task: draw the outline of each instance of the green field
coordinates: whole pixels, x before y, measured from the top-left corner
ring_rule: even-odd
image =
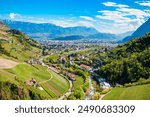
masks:
[[[55,71],[49,70],[51,74],[52,78],[51,80],[47,82],[42,84],[42,86],[48,93],[49,94],[50,94],[52,98],[57,98],[64,94],[66,93],[64,92],[67,92],[69,88],[69,82],[61,76],[54,72]]]
[[[45,90],[41,91],[38,89],[32,87],[32,91],[33,90],[38,93],[39,93],[42,98],[42,96],[45,97],[47,99],[55,99],[59,97],[67,92],[69,88],[69,84],[67,80],[62,77],[54,72],[50,70],[47,70],[47,67],[42,67],[44,66],[38,65],[33,66],[26,64],[20,64],[15,67],[10,69],[1,69],[0,72],[0,81],[4,82],[5,81],[10,81],[16,84],[17,85],[21,85],[18,83],[22,82],[23,84],[26,80],[30,80],[32,78],[36,79],[36,81],[38,81],[43,88]]]
[[[116,88],[112,89],[112,91],[102,99],[105,100],[150,100],[150,84],[145,84],[147,85],[142,85],[134,86],[126,88]]]

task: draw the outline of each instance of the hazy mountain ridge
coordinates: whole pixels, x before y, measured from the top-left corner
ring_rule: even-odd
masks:
[[[46,23],[40,24],[25,22],[13,21],[7,20],[3,20],[4,23],[10,27],[14,29],[17,29],[27,34],[33,36],[31,37],[35,37],[42,38],[44,34],[48,39],[52,39],[64,36],[79,35],[89,35],[98,33],[98,31],[96,29],[87,27],[80,26],[76,27],[71,27],[65,28],[51,24]]]
[[[69,36],[59,37],[52,40],[57,40],[64,41],[62,40],[66,41],[75,40],[79,40],[84,38],[84,36],[76,35],[71,35],[73,36]]]
[[[136,38],[143,36],[147,33],[150,32],[150,19],[148,20],[143,24],[130,36],[125,37],[122,41],[119,42],[124,43]]]
[[[106,33],[102,33],[93,28],[81,26],[73,27],[69,27],[65,28],[51,24],[48,23],[40,24],[25,22],[17,21],[3,20],[4,23],[10,27],[14,29],[17,29],[27,34],[33,38],[37,40],[45,39],[60,40],[70,40],[76,38],[75,40],[86,39],[95,39],[103,41],[113,41],[120,40],[126,35],[122,34],[118,35]],[[67,38],[71,37],[70,38],[70,39]],[[80,38],[77,38],[78,37]]]
[[[114,41],[119,39],[119,36],[114,34],[104,33],[99,33],[91,35],[90,35],[84,38],[90,39],[94,39],[104,41]]]

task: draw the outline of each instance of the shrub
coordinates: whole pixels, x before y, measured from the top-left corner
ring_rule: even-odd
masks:
[[[104,94],[108,93],[111,89],[105,89],[99,94]]]
[[[95,93],[92,98],[92,100],[99,100],[100,98],[100,93],[96,92]]]

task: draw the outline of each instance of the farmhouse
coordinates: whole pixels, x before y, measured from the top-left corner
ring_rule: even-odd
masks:
[[[78,58],[78,60],[84,60],[85,58],[85,56],[81,55],[79,55]]]
[[[57,73],[59,73],[57,74],[61,73],[61,68],[57,67],[57,65],[56,64],[52,64],[50,67],[50,69],[51,69]]]
[[[79,66],[83,69],[87,71],[91,71],[93,69],[91,67],[83,64],[82,64]]]
[[[33,65],[38,64],[38,60],[35,58],[28,60],[27,63]]]
[[[30,86],[38,87],[39,85],[39,83],[33,78],[30,80],[26,80],[25,83]]]
[[[69,73],[68,76],[71,81],[75,81],[76,79],[76,75],[71,73]]]

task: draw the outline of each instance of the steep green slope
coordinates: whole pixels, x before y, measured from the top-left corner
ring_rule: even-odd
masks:
[[[7,26],[0,22],[0,56],[7,57],[5,56],[16,59],[20,61],[25,61],[31,58],[38,57],[40,54],[40,44],[35,41],[31,39],[27,36],[19,31],[15,30],[13,30],[7,27]]]
[[[104,58],[104,64],[99,71],[99,72],[103,77],[107,77],[112,83],[121,83],[121,84],[133,82],[137,81],[141,78],[146,79],[150,78],[150,33],[149,33],[145,35],[145,36],[131,41],[126,44],[115,48],[103,56]]]
[[[56,99],[67,92],[69,88],[69,84],[68,81],[59,75],[48,70],[47,67],[44,67],[38,64],[39,59],[41,51],[41,45],[35,41],[31,39],[26,35],[17,30],[13,30],[7,27],[7,26],[0,22],[0,61],[1,59],[0,68],[0,99],[23,99],[21,100],[30,99],[34,100],[49,99]],[[33,60],[33,59],[37,62],[33,65],[25,63],[29,60]],[[12,64],[15,60],[17,64],[13,65]],[[9,64],[7,61],[8,59],[11,60]],[[2,67],[6,65],[7,67]]]

